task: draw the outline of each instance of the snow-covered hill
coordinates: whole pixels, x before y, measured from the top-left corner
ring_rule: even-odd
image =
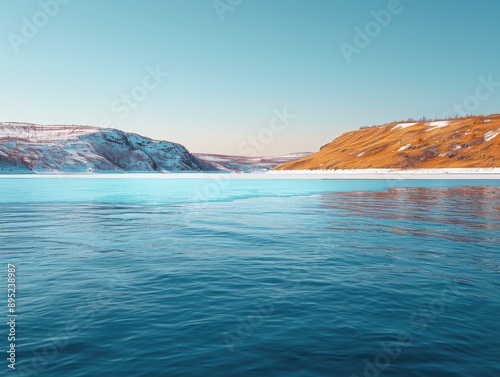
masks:
[[[302,158],[307,157],[313,153],[304,152],[306,153],[296,153],[279,156],[259,157],[236,156],[209,154],[194,153],[195,156],[202,160],[215,166],[219,170],[223,171],[252,173],[253,172],[265,172],[279,165]]]
[[[24,123],[0,123],[0,173],[62,172],[85,172],[89,171],[104,172],[143,172],[184,171],[203,171],[218,170],[215,166],[194,156],[182,145],[164,141],[153,140],[136,134],[123,132],[119,130],[81,126],[57,125],[48,126]]]

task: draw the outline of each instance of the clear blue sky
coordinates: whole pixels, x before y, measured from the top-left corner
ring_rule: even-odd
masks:
[[[57,0],[0,0],[0,121],[20,121],[47,124],[75,124],[98,125],[107,118],[113,127],[184,144],[190,151],[235,154],[248,137],[264,135],[266,140],[258,154],[269,155],[297,151],[312,151],[349,129],[401,119],[441,116],[455,104],[461,105],[467,100],[472,113],[500,113],[500,84],[479,92],[481,98],[474,102],[480,77],[500,81],[499,21],[500,3],[496,0],[402,0],[386,26],[377,26],[372,11],[387,10],[390,2],[385,0],[245,0],[219,0],[219,14],[211,0],[72,0],[56,9],[52,6],[43,10],[41,3],[50,3]],[[347,60],[341,48],[342,41],[353,46],[357,27],[363,30],[368,26],[374,37]],[[296,117],[273,134],[263,134],[274,116],[273,109],[285,109]],[[157,68],[170,74],[157,85],[149,78],[147,68]],[[127,115],[121,97],[134,90],[140,101],[129,106]],[[27,20],[42,25],[34,31],[25,25]],[[138,88],[145,77],[149,90]],[[222,4],[230,4],[232,10],[224,12]]]

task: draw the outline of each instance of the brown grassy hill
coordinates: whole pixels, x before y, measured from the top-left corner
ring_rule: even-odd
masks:
[[[345,133],[323,147],[313,155],[278,166],[274,170],[329,169],[397,168],[404,169],[429,168],[460,168],[483,167],[500,167],[500,114],[488,116],[480,116],[431,122],[405,123],[396,122],[380,126],[376,126]]]

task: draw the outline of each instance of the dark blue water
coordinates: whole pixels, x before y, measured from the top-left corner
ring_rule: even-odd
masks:
[[[1,376],[298,376],[500,376],[500,182],[479,181],[337,181],[189,179],[0,179],[0,251],[2,258],[0,288],[6,289],[8,261],[17,265],[17,371],[8,370],[5,358],[0,367]],[[0,328],[0,349],[7,350],[7,324]],[[2,313],[7,313],[6,299],[2,298]]]

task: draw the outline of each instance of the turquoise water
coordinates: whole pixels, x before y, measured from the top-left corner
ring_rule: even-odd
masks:
[[[2,258],[1,289],[6,289],[7,261],[17,266],[16,372],[8,369],[6,359],[0,367],[0,375],[25,376],[348,376],[500,376],[500,250],[500,181],[414,181],[242,180],[217,177],[213,179],[0,179],[0,246]],[[7,349],[7,324],[0,328],[1,350]],[[7,306],[5,297],[2,301],[4,314]]]

